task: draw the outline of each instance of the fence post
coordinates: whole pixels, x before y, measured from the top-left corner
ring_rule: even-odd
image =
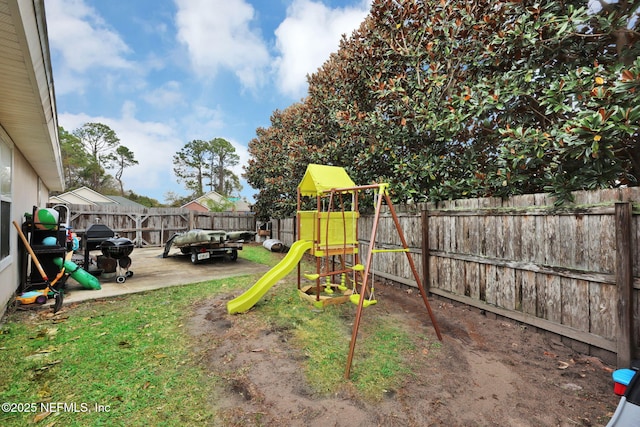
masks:
[[[422,258],[423,276],[422,280],[424,288],[427,293],[430,292],[430,272],[429,249],[429,220],[428,213],[427,209],[421,209],[421,221],[422,239],[421,246]]]
[[[141,247],[143,246],[142,225],[142,219],[140,215],[138,214],[139,215],[135,215],[136,229],[135,235],[136,245],[137,247]]]
[[[628,202],[615,203],[616,252],[616,282],[618,294],[617,307],[617,322],[618,324],[616,341],[617,345],[617,364],[618,368],[629,367],[631,360],[633,338],[633,284],[631,234],[632,210],[632,204]]]
[[[280,218],[278,218],[277,221],[277,235],[275,238],[279,240],[282,240],[281,231],[282,223]],[[271,237],[273,238],[273,234]]]

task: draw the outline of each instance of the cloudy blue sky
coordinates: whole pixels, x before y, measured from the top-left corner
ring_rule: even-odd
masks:
[[[70,132],[88,122],[100,122],[108,125],[116,132],[122,144],[132,150],[139,164],[125,170],[123,177],[126,188],[163,202],[168,191],[184,196],[189,193],[173,174],[172,156],[192,139],[225,138],[234,145],[242,162],[234,171],[240,176],[248,158],[246,147],[258,127],[268,127],[271,113],[277,109],[283,109],[307,95],[306,75],[314,72],[336,50],[342,34],[350,35],[367,15],[372,0],[47,0],[45,4],[53,68],[59,124]],[[255,191],[243,181],[243,195],[252,203]]]

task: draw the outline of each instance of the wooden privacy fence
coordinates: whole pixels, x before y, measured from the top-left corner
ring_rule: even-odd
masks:
[[[136,247],[151,246],[163,246],[173,234],[196,228],[209,229],[217,229],[229,231],[256,231],[255,215],[247,213],[223,212],[199,212],[178,208],[149,208],[118,205],[101,205],[97,206],[83,205],[68,205],[70,212],[70,225],[78,235],[82,236],[88,227],[97,222],[106,225],[121,237],[127,238],[133,241]]]
[[[542,194],[519,196],[506,199],[490,198],[449,201],[397,209],[400,222],[416,266],[431,293],[539,328],[561,336],[564,343],[583,353],[595,355],[623,367],[628,366],[631,359],[640,357],[640,255],[636,249],[640,234],[640,212],[633,209],[632,201],[640,200],[640,188],[575,193],[576,203],[572,207],[554,209],[553,200]],[[411,286],[415,285],[406,256],[393,252],[375,253],[372,268],[375,275]],[[383,213],[380,220],[375,248],[401,248],[391,215]],[[295,220],[274,220],[274,236],[290,246],[295,236]],[[359,238],[361,253],[367,253],[373,217],[363,215],[359,223]]]
[[[282,219],[271,219],[271,237],[275,239],[281,240],[286,246],[291,246],[296,239],[296,233],[295,218],[286,218]]]

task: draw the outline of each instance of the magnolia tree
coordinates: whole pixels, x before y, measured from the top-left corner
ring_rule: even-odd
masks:
[[[343,39],[338,50],[309,80],[309,94],[303,101],[273,115],[270,128],[260,129],[248,148],[252,158],[244,173],[249,183],[259,190],[257,209],[264,216],[294,213],[296,188],[309,161],[345,167],[356,183],[390,181],[394,200],[399,202],[551,192],[560,204],[571,199],[570,191],[637,184],[640,173],[640,148],[637,143],[640,126],[640,63],[635,2],[560,1],[451,1],[433,0],[393,2],[377,0],[359,29]]]

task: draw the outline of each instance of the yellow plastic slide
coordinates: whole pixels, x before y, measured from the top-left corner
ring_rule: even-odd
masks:
[[[272,286],[291,272],[301,259],[305,252],[312,247],[313,242],[308,240],[300,240],[293,243],[285,257],[275,266],[263,276],[249,289],[241,295],[228,302],[227,307],[228,313],[232,314],[245,312],[255,305],[258,301]]]

